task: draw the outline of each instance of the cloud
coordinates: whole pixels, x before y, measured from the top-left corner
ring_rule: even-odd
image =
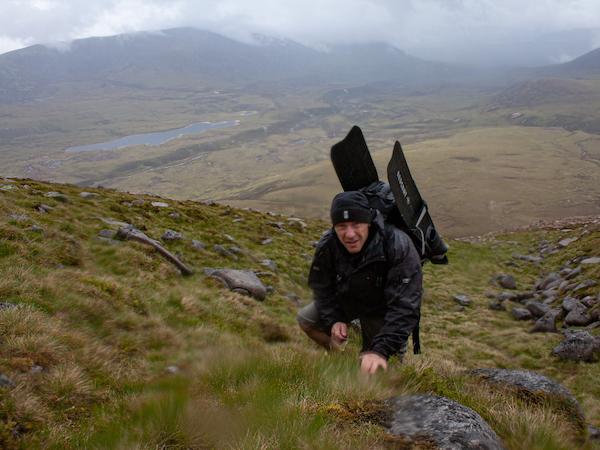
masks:
[[[145,30],[156,30],[181,26],[192,26],[218,32],[237,39],[247,40],[253,32],[289,38],[315,46],[344,42],[385,41],[409,51],[428,51],[433,54],[447,55],[473,52],[475,48],[494,47],[525,40],[546,33],[577,28],[600,28],[600,3],[596,0],[468,0],[301,0],[123,0],[1,0],[0,5],[0,28],[3,34],[4,49],[41,42],[60,42],[91,36],[103,36]]]

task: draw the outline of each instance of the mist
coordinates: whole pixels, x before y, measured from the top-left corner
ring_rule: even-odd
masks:
[[[533,66],[567,61],[600,46],[600,3],[596,0],[536,0],[532,2],[479,0],[315,0],[294,1],[257,0],[251,3],[240,0],[176,0],[101,0],[90,2],[83,0],[60,1],[56,0],[4,0],[0,8],[0,53],[39,43],[67,48],[69,41],[81,38],[187,26],[208,30],[245,42],[251,41],[254,33],[289,39],[317,48],[343,43],[386,42],[413,55],[426,59],[485,65],[516,65]]]

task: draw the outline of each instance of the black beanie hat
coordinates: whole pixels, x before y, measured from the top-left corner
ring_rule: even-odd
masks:
[[[371,223],[374,215],[373,211],[370,207],[367,197],[362,192],[356,191],[348,191],[337,194],[334,198],[332,202],[330,214],[332,223],[334,226],[339,223],[349,221],[363,223]]]

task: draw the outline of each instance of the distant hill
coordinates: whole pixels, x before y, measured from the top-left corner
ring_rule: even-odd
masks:
[[[549,76],[562,76],[590,78],[598,78],[600,75],[600,48],[597,48],[569,62],[552,66],[545,67],[536,72],[539,74]]]
[[[58,83],[95,83],[99,88],[108,84],[128,85],[135,87],[174,87],[197,88],[201,86],[217,87],[232,85],[247,85],[285,80],[289,82],[308,84],[350,82],[370,82],[380,80],[394,80],[402,83],[417,84],[446,81],[464,76],[469,72],[460,68],[440,63],[427,62],[408,55],[400,50],[383,43],[336,46],[320,52],[293,41],[256,36],[254,44],[242,43],[214,33],[190,28],[178,28],[157,32],[145,32],[107,37],[75,40],[65,50],[38,45],[0,55],[0,102],[11,103],[29,100],[53,94]]]

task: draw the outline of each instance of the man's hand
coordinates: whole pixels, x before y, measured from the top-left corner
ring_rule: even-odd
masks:
[[[364,353],[360,356],[361,368],[361,372],[368,375],[375,374],[381,367],[384,371],[388,369],[387,368],[387,360],[378,354],[374,353]]]
[[[342,349],[347,340],[348,336],[347,331],[347,324],[342,322],[335,322],[331,329],[331,345],[332,349]]]

